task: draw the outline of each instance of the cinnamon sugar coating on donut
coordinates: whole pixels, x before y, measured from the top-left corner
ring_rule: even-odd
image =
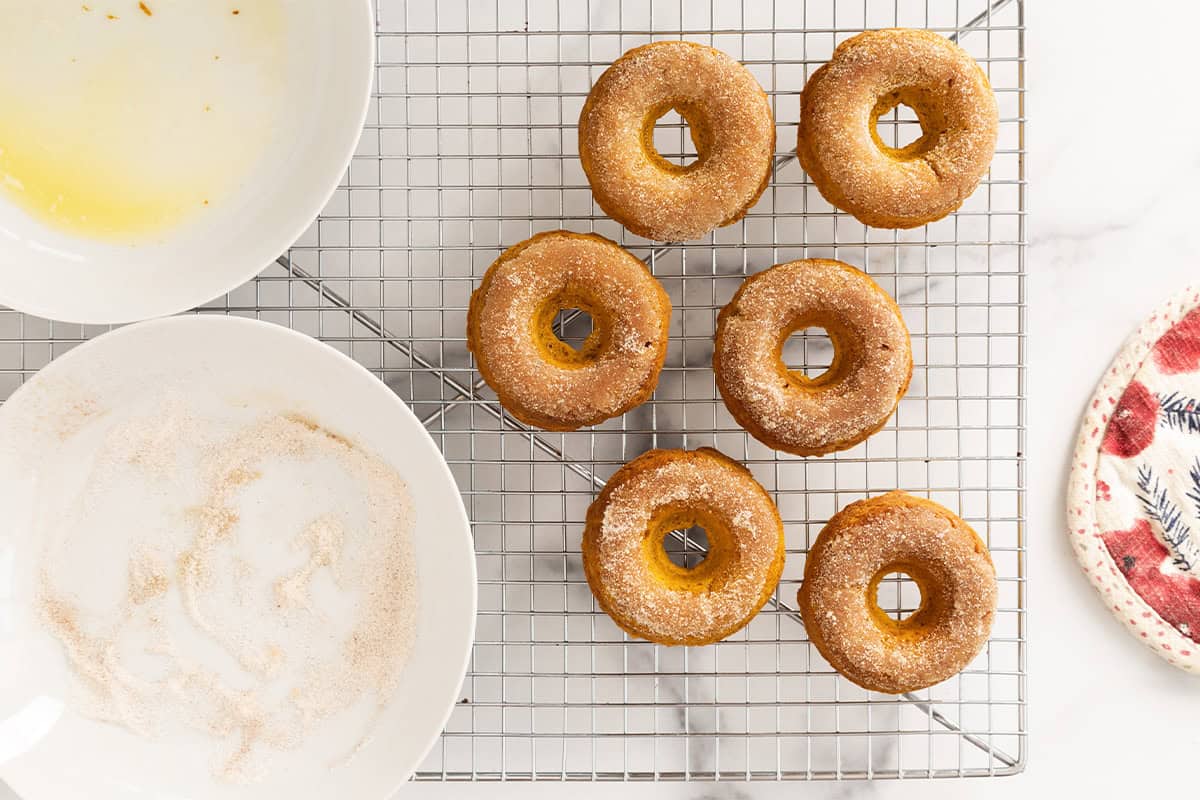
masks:
[[[467,342],[485,382],[495,390],[503,406],[520,421],[551,430],[572,430],[617,416],[645,401],[654,391],[666,354],[671,307],[667,293],[642,262],[611,241],[597,235],[554,231],[537,235],[506,250],[488,270],[469,302]],[[574,307],[591,315],[594,329],[577,350],[556,337],[552,326],[558,312]]]
[[[776,587],[784,562],[783,525],[772,499],[744,466],[712,449],[690,450],[652,450],[625,465],[614,475],[588,511],[582,546],[586,577],[600,605],[622,629],[635,636],[668,645],[699,645],[718,641],[741,629],[762,607]],[[691,570],[671,563],[662,545],[667,532],[697,524],[705,528],[709,543],[708,556]]]
[[[802,93],[797,153],[801,164],[823,196],[833,205],[848,212],[866,224],[886,228],[912,228],[941,218],[959,208],[989,169],[997,140],[998,114],[996,101],[985,73],[965,50],[943,37],[925,30],[888,29],[865,32],[838,45],[830,61],[812,74]],[[914,109],[924,134],[906,147],[895,148],[881,141],[876,129],[877,119],[902,103]]]
[[[884,426],[907,388],[913,370],[909,334],[894,300],[864,273],[842,262],[825,259],[809,259],[780,264],[746,279],[732,300],[719,313],[713,360],[717,386],[728,409],[740,425],[766,445],[798,455],[819,455],[854,446]],[[788,335],[809,327],[824,328],[834,346],[834,359],[827,371],[814,379],[787,368],[781,356]]]
[[[990,634],[997,603],[997,586],[994,566],[984,543],[962,519],[934,502],[897,491],[849,505],[830,520],[809,552],[798,600],[807,633],[824,658],[848,679],[869,690],[891,693],[915,691],[946,680],[964,669],[984,647]],[[879,579],[894,571],[909,574],[922,590],[921,606],[902,622],[889,617],[875,602]]]
[[[740,220],[763,192],[769,180],[775,143],[774,121],[768,97],[749,70],[727,54],[703,45],[687,42],[657,42],[630,50],[610,66],[595,83],[581,113],[578,130],[580,158],[597,203],[606,213],[636,234],[655,241],[685,241],[699,238],[715,228]],[[667,162],[653,147],[653,131],[656,120],[673,108],[687,121],[699,157],[686,167]]]

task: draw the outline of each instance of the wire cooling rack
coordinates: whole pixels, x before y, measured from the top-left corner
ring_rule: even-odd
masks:
[[[477,641],[461,700],[418,779],[778,779],[1000,775],[1021,771],[1025,759],[1024,321],[1023,12],[1021,0],[806,0],[427,0],[378,0],[378,86],[365,134],[345,180],[321,218],[270,270],[200,311],[259,317],[317,336],[365,364],[411,405],[443,450],[461,487],[474,527],[480,581]],[[927,27],[958,40],[987,70],[1001,108],[999,144],[989,177],[956,215],[910,232],[869,229],[824,203],[793,158],[800,89],[837,43],[868,27]],[[708,445],[745,462],[776,500],[786,524],[788,563],[775,597],[744,631],[715,646],[669,649],[626,637],[597,609],[582,572],[578,551],[585,510],[608,475],[648,448]],[[502,249],[537,232],[559,228],[606,234],[645,259],[675,304],[667,363],[652,401],[594,429],[564,434],[531,430],[505,414],[480,379],[465,346],[465,310],[471,290]],[[712,44],[746,63],[770,95],[778,127],[778,152],[770,188],[744,220],[696,242],[655,246],[631,235],[597,210],[576,156],[576,120],[591,83],[622,51],[653,40],[679,38]],[[963,515],[989,542],[1000,580],[1000,607],[988,647],[964,673],[930,690],[898,698],[861,690],[838,676],[818,655],[793,609],[806,552],[825,521],[848,502],[896,488],[931,497]],[[863,445],[826,458],[804,459],[773,452],[739,430],[718,398],[709,364],[716,314],[748,274],[800,257],[835,257],[865,269],[898,300],[912,334],[915,362],[912,385],[893,420]],[[54,357],[103,331],[0,311],[0,397]],[[818,371],[830,362],[829,342],[812,331],[789,342],[784,358],[794,367]],[[659,152],[682,163],[695,154],[680,119],[669,114],[655,130]],[[919,597],[911,583],[887,581],[878,600],[889,612],[911,613]],[[916,119],[902,110],[881,122],[881,134],[899,145],[918,136]],[[702,558],[702,533],[691,530],[665,542],[681,564]],[[586,335],[587,318],[567,313],[559,330],[567,341]]]

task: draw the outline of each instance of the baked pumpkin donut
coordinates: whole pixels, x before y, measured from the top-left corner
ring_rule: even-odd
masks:
[[[998,114],[996,101],[985,73],[966,51],[942,36],[924,30],[888,29],[864,32],[840,44],[829,62],[812,74],[802,92],[797,154],[803,167],[826,200],[868,225],[886,228],[911,228],[942,218],[958,208],[988,171],[997,140]],[[914,110],[924,134],[915,141],[898,149],[883,143],[876,129],[877,120],[901,103]]]
[[[774,502],[744,466],[711,448],[694,450],[652,450],[631,461],[615,473],[588,510],[582,546],[586,578],[602,609],[623,629],[634,636],[667,645],[702,645],[718,641],[741,629],[761,609],[777,585],[784,563],[783,525]],[[690,569],[672,563],[662,545],[665,534],[695,525],[705,528],[709,551],[703,561]]]
[[[942,682],[964,669],[982,649],[989,638],[997,603],[996,572],[985,544],[963,520],[937,503],[896,491],[850,504],[828,521],[808,554],[798,604],[809,638],[832,667],[864,689],[895,694],[913,691]],[[882,577],[895,571],[909,575],[920,588],[921,601],[918,609],[902,621],[891,618],[876,602],[876,592]]]
[[[572,430],[617,416],[645,401],[654,391],[666,354],[671,305],[666,292],[641,261],[611,241],[597,235],[556,231],[539,234],[508,249],[491,265],[469,303],[466,340],[483,378],[496,392],[502,405],[518,420],[550,430]],[[556,337],[552,326],[559,311],[576,307],[592,316],[593,330],[577,350]]]
[[[656,241],[682,241],[700,238],[713,229],[740,220],[766,188],[771,171],[775,140],[774,120],[767,95],[747,68],[720,50],[690,42],[672,41],[651,43],[628,51],[609,67],[595,83],[583,107],[578,126],[580,159],[596,200],[603,211],[637,235]],[[672,108],[688,123],[698,158],[686,167],[664,160],[653,145],[654,123]]]
[[[883,427],[908,387],[913,365],[909,335],[895,301],[863,272],[836,260],[808,259],[781,264],[746,279],[731,301],[719,313],[713,359],[716,383],[728,409],[739,424],[768,446],[797,455],[819,455],[852,447]],[[828,370],[814,379],[787,367],[782,360],[783,345],[792,333],[811,327],[824,328],[832,343],[835,355]]]

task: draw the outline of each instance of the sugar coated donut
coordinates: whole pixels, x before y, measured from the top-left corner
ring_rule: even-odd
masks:
[[[470,299],[466,340],[483,377],[509,412],[522,422],[552,430],[572,430],[617,416],[645,401],[654,391],[666,354],[671,305],[666,292],[641,261],[611,241],[596,235],[555,231],[537,235],[506,250],[489,269]],[[577,308],[592,316],[593,330],[577,350],[554,335],[553,324],[559,311]]]
[[[839,261],[812,258],[778,265],[747,279],[718,316],[713,359],[717,387],[733,417],[757,439],[774,448],[798,455],[819,455],[848,448],[867,438],[886,423],[908,386],[913,366],[908,332],[896,303],[867,274]],[[824,328],[832,343],[835,355],[827,371],[813,379],[783,363],[782,348],[791,333],[811,327]]]
[[[639,236],[658,241],[682,241],[700,238],[711,230],[740,220],[763,192],[769,179],[775,142],[774,122],[768,98],[750,71],[726,53],[687,41],[656,42],[630,50],[610,66],[595,83],[583,108],[578,126],[580,158],[597,203],[608,215]],[[688,123],[698,157],[686,167],[667,162],[653,146],[654,123],[672,108]]]
[[[989,169],[997,138],[998,108],[986,74],[963,49],[942,36],[923,30],[889,29],[865,32],[839,44],[829,62],[813,73],[803,90],[797,151],[801,164],[826,200],[868,225],[887,228],[911,228],[936,220],[958,209]],[[876,129],[877,120],[901,103],[915,111],[924,135],[902,148],[893,148],[881,140]]]
[[[745,467],[715,450],[704,448],[697,450],[651,450],[620,468],[588,510],[582,545],[585,575],[602,609],[623,629],[634,636],[669,645],[701,645],[718,641],[741,629],[761,609],[777,585],[784,562],[783,526],[774,502]],[[672,563],[662,545],[665,534],[695,525],[705,528],[709,551],[703,561],[689,569]]]
[[[856,684],[870,690],[891,693],[910,692],[942,682],[964,669],[984,647],[990,634],[997,603],[997,587],[994,567],[985,544],[961,518],[934,502],[896,491],[850,504],[827,523],[808,554],[798,602],[809,638],[830,665]],[[882,577],[895,571],[909,575],[921,589],[921,604],[909,617],[899,621],[889,616],[877,603],[876,592]]]

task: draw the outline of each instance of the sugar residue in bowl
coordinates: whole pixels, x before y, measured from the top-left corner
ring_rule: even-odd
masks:
[[[148,497],[181,486],[192,488],[171,535],[132,535],[119,597],[109,604],[87,603],[75,595],[65,564],[90,530],[86,524],[54,524],[40,570],[38,600],[42,623],[61,643],[74,675],[77,707],[86,715],[153,738],[181,725],[214,738],[213,772],[221,780],[253,783],[270,769],[272,752],[301,748],[325,721],[346,715],[361,723],[360,744],[397,688],[415,637],[418,587],[412,547],[413,506],[404,479],[382,458],[299,414],[274,414],[214,427],[171,397],[155,404],[155,411],[111,425],[80,493],[81,499],[111,490],[115,481],[142,480]],[[334,503],[295,529],[264,529],[261,514],[251,530],[240,509],[267,501],[290,502],[264,493],[268,481],[319,469],[334,470],[360,492],[356,504]],[[318,581],[346,613],[331,614],[317,596]],[[276,545],[274,560],[249,552],[266,538]],[[331,760],[355,747],[349,740]]]

